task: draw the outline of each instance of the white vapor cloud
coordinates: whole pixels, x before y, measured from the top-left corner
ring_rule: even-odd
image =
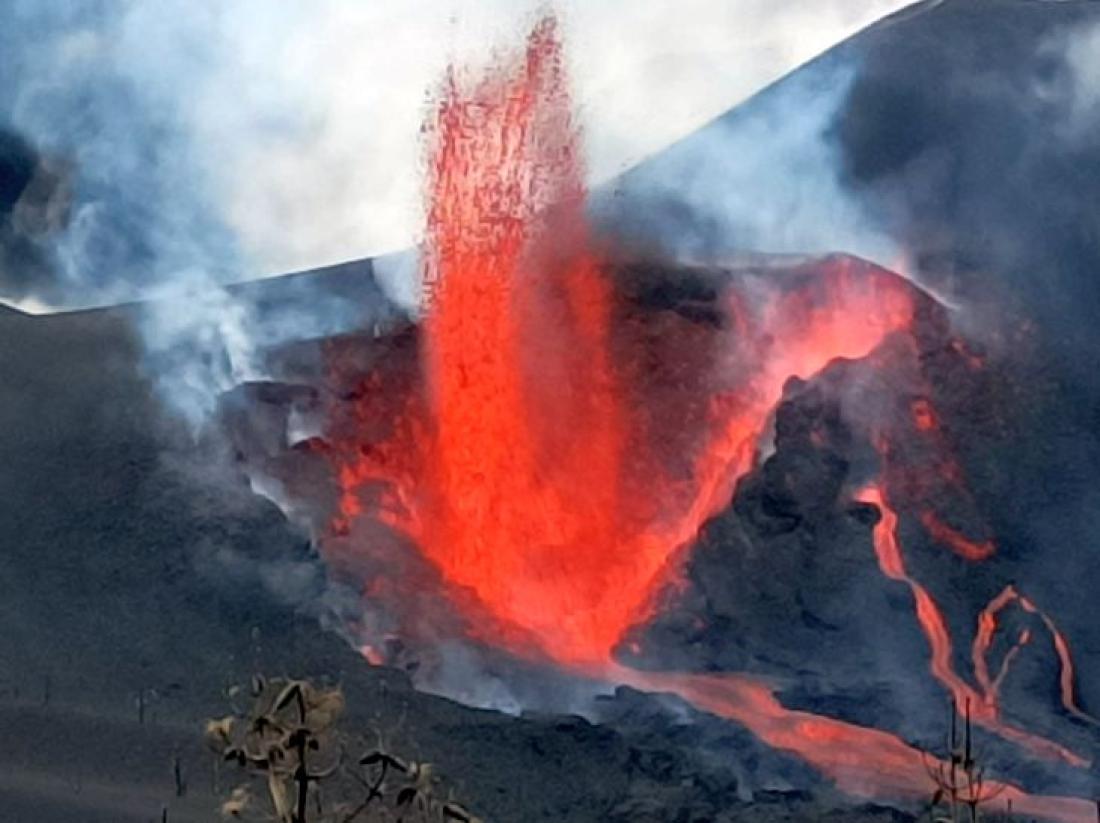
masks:
[[[1044,44],[1047,51],[1063,55],[1069,75],[1068,81],[1060,91],[1068,97],[1066,117],[1062,127],[1069,132],[1068,137],[1092,137],[1100,116],[1100,83],[1096,82],[1100,74],[1100,25],[1093,24],[1076,27],[1062,36],[1053,38]]]
[[[256,274],[298,269],[398,249],[416,241],[421,229],[421,128],[431,92],[449,62],[484,64],[494,48],[516,48],[541,6],[530,0],[408,0],[399,4],[353,0],[237,0],[229,2],[167,0],[132,4],[112,42],[99,44],[139,80],[146,93],[173,97],[202,176]],[[564,0],[556,5],[564,25],[576,103],[582,120],[592,182],[602,181],[695,129],[778,77],[879,17],[906,5],[898,0],[605,0]],[[73,50],[93,48],[74,37]]]
[[[689,133],[860,28],[906,4],[901,0],[560,0],[406,0],[400,3],[377,0],[74,0],[61,6],[14,0],[0,14],[0,74],[13,79],[0,87],[0,127],[10,127],[73,173],[71,211],[66,227],[47,237],[54,275],[7,295],[0,270],[0,299],[18,300],[25,308],[73,308],[175,294],[143,314],[141,324],[152,370],[174,405],[192,422],[202,422],[227,386],[261,376],[256,352],[273,339],[259,329],[251,307],[219,288],[223,284],[410,248],[421,238],[423,201],[421,129],[447,65],[483,67],[502,51],[518,51],[537,16],[552,8],[560,19],[592,185],[603,182]],[[407,307],[418,302],[416,255],[396,253],[381,261],[377,271],[388,294]],[[323,314],[316,299],[302,299],[299,314],[280,321],[279,340],[318,331],[308,314]]]

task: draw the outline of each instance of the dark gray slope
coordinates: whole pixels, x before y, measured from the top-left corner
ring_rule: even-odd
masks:
[[[764,750],[737,727],[707,721],[683,727],[654,700],[624,693],[601,708],[614,723],[600,728],[567,716],[520,719],[413,692],[403,674],[369,667],[338,635],[322,630],[315,615],[299,613],[295,605],[314,603],[321,572],[303,536],[229,471],[210,466],[220,452],[188,453],[189,440],[165,417],[141,372],[126,310],[34,318],[11,313],[0,316],[0,384],[6,388],[0,415],[0,522],[3,561],[0,588],[0,807],[10,823],[157,821],[165,804],[172,820],[210,820],[214,801],[210,759],[198,741],[202,720],[225,712],[222,690],[258,671],[327,677],[344,683],[353,712],[349,724],[369,735],[379,728],[400,751],[435,762],[472,806],[496,821],[673,820],[690,813],[697,819],[816,819],[825,808],[807,797],[760,791],[776,779],[805,788],[817,783],[802,767]],[[174,761],[177,756],[189,790],[175,798]]]

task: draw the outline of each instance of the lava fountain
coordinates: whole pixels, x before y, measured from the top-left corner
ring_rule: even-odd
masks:
[[[591,233],[585,218],[584,171],[555,21],[546,17],[530,33],[524,53],[478,79],[450,70],[427,131],[430,147],[419,378],[381,436],[356,434],[332,446],[340,490],[335,532],[346,536],[355,521],[372,518],[407,536],[434,569],[454,610],[471,616],[461,632],[520,656],[549,660],[565,668],[657,690],[672,690],[707,711],[737,720],[777,748],[798,752],[851,792],[924,793],[926,783],[920,753],[886,733],[783,709],[765,685],[736,675],[645,674],[616,665],[613,652],[627,630],[652,615],[660,591],[676,584],[677,560],[705,520],[727,504],[737,479],[754,466],[757,445],[790,376],[810,377],[836,358],[864,358],[891,335],[909,332],[918,290],[884,270],[831,266],[792,283],[761,278],[734,283],[725,296],[727,317],[701,343],[682,328],[631,322],[609,253]],[[950,647],[930,596],[908,577],[891,527],[896,518],[875,486],[863,495],[886,512],[875,537],[884,574],[910,583],[933,650],[933,671],[951,692],[970,696],[970,689],[950,667]],[[929,509],[922,516],[926,530],[962,557],[978,562],[992,554],[992,543],[969,540]],[[1083,801],[1060,799],[1043,806],[1061,820],[1086,820],[1093,807]],[[358,393],[356,416],[365,427],[376,414],[377,385]],[[918,409],[918,429],[935,429],[934,409]],[[656,369],[654,363],[690,363],[689,373]],[[1013,789],[1019,809],[1039,808]]]
[[[605,655],[635,611],[663,559],[655,548],[625,541],[619,492],[625,422],[609,360],[610,292],[585,237],[582,171],[554,23],[547,18],[532,31],[524,60],[511,71],[491,76],[464,92],[453,71],[448,78],[432,131],[434,141],[426,250],[425,361],[433,428],[430,484],[422,500],[418,542],[452,583],[471,589],[494,616],[531,632],[554,658],[589,662]]]
[[[604,663],[627,628],[645,618],[655,591],[673,569],[677,550],[691,540],[704,520],[725,504],[737,478],[751,467],[756,444],[789,376],[813,374],[835,357],[863,357],[891,332],[908,326],[911,292],[900,280],[877,272],[858,277],[840,267],[802,288],[785,291],[765,282],[730,298],[731,325],[710,348],[714,358],[688,393],[640,396],[653,346],[646,329],[615,321],[618,310],[613,282],[586,226],[582,165],[554,22],[546,18],[531,33],[523,59],[471,84],[451,71],[429,130],[432,142],[424,273],[423,370],[428,400],[406,414],[423,415],[402,444],[357,457],[341,467],[343,520],[361,514],[364,480],[384,478],[399,485],[402,513],[389,522],[410,535],[453,586],[470,593],[491,617],[523,638],[515,652],[532,654],[532,644],[558,662],[590,665]]]

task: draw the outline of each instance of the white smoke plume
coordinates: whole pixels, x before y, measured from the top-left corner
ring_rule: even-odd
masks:
[[[1068,108],[1060,125],[1065,136],[1073,140],[1091,140],[1100,117],[1100,34],[1100,25],[1092,24],[1079,26],[1048,39],[1044,45],[1044,51],[1055,59],[1062,57],[1067,75],[1058,75],[1050,87],[1038,89],[1042,96],[1061,95]]]
[[[9,101],[10,124],[44,147],[75,156],[78,174],[104,187],[119,182],[140,190],[143,166],[155,159],[156,168],[145,184],[143,207],[161,212],[151,223],[148,255],[90,290],[80,274],[105,243],[126,243],[127,217],[90,185],[61,249],[67,289],[52,299],[69,305],[136,297],[158,277],[175,278],[199,266],[219,280],[311,267],[405,247],[417,240],[421,222],[420,139],[427,96],[450,61],[484,63],[494,48],[515,44],[538,9],[536,2],[497,0],[416,0],[401,5],[328,0],[283,2],[160,2],[76,3],[64,14],[17,2],[8,27],[23,71]],[[566,0],[560,5],[593,182],[604,180],[699,126],[853,31],[904,4],[895,0],[800,2],[777,6],[757,0],[710,0],[585,3]]]
[[[727,262],[747,254],[823,255],[843,250],[892,268],[904,268],[903,252],[891,236],[866,217],[864,207],[845,185],[842,155],[831,130],[847,99],[857,66],[853,58],[837,55],[785,81],[766,96],[706,126],[601,192],[595,208],[602,222],[631,242],[642,242],[675,259],[688,262]]]
[[[157,377],[174,406],[199,421],[227,385],[261,376],[255,351],[272,336],[257,333],[252,308],[219,289],[224,284],[411,247],[422,234],[422,125],[432,93],[448,64],[485,65],[497,49],[514,48],[544,6],[534,0],[416,0],[400,4],[338,0],[298,0],[277,4],[256,0],[166,0],[159,2],[80,0],[60,6],[20,0],[0,11],[0,67],[8,81],[0,92],[0,127],[21,136],[49,163],[68,170],[65,226],[28,241],[38,265],[33,274],[0,269],[0,298],[32,310],[92,306],[169,294],[175,296],[143,315],[142,326]],[[592,183],[609,178],[693,130],[856,29],[905,4],[899,0],[819,0],[776,5],[758,0],[616,0],[600,3],[563,0],[553,5],[562,22]],[[389,256],[378,272],[389,295],[408,308],[418,300],[415,254]],[[301,317],[284,319],[279,333],[288,338],[318,326],[305,315],[323,310],[304,295]]]

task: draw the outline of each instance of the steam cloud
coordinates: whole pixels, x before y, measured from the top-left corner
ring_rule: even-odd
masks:
[[[494,44],[512,42],[536,4],[484,0],[420,1],[396,7],[336,0],[273,5],[261,1],[144,3],[85,0],[60,6],[22,2],[8,8],[1,38],[5,84],[0,93],[0,123],[21,134],[42,154],[69,162],[76,196],[67,229],[52,237],[54,272],[31,278],[7,264],[0,284],[5,298],[68,307],[132,299],[159,285],[240,279],[374,254],[412,244],[420,230],[419,132],[427,94],[448,62],[483,61]],[[657,150],[859,27],[903,4],[896,0],[792,4],[779,10],[760,0],[694,0],[686,5],[649,0],[639,3],[563,4],[592,177],[600,181]]]
[[[329,0],[272,5],[262,0],[145,3],[79,0],[62,5],[21,2],[6,7],[0,33],[0,127],[4,185],[0,202],[0,299],[34,311],[161,298],[140,320],[153,374],[172,406],[196,424],[206,417],[218,394],[241,380],[262,376],[256,351],[264,345],[338,326],[346,317],[326,317],[321,296],[303,293],[301,311],[284,313],[276,329],[261,329],[254,307],[219,288],[222,284],[409,247],[418,239],[422,217],[420,129],[430,92],[449,62],[482,64],[496,44],[513,42],[538,5],[501,0],[420,0],[400,6]],[[776,10],[760,0],[692,0],[686,6],[654,0],[593,4],[569,0],[562,5],[593,180],[607,178],[691,130],[858,27],[903,4],[897,0],[832,0]],[[417,300],[415,257],[388,257],[376,272],[391,298],[410,308]]]
[[[764,95],[723,116],[602,190],[595,210],[609,230],[635,243],[641,238],[661,253],[682,261],[715,262],[748,253],[789,254],[823,254],[843,250],[890,266],[902,252],[890,235],[866,219],[858,199],[848,189],[843,178],[841,149],[832,133],[832,125],[847,100],[859,63],[848,53],[828,54],[810,69],[790,77]]]

